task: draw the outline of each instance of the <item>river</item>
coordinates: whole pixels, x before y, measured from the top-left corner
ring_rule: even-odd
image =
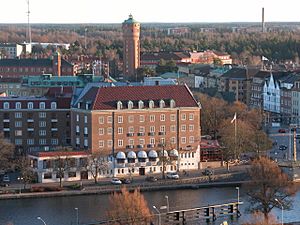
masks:
[[[74,225],[76,220],[76,212],[75,208],[78,208],[80,224],[85,224],[101,220],[105,218],[105,213],[109,206],[109,195],[89,195],[85,196],[57,197],[48,198],[5,200],[0,200],[0,225],[6,225],[9,221],[14,225],[43,225],[42,221],[38,220],[37,217],[41,217],[45,221],[47,225]],[[166,204],[166,195],[168,196],[170,204],[170,210],[175,209],[182,209],[229,202],[233,201],[237,201],[237,190],[233,187],[231,188],[227,187],[225,188],[209,188],[193,190],[179,190],[165,191],[145,192],[144,195],[150,207],[153,205],[159,207]],[[284,211],[284,222],[300,221],[300,192],[298,192],[295,197],[293,209],[289,211]],[[229,217],[222,220],[226,220],[231,224],[242,224],[242,222],[249,219],[249,215],[245,212],[248,205],[246,203],[241,206],[242,217],[235,221],[230,221]],[[240,201],[247,202],[245,194],[242,187],[240,190]],[[281,217],[281,210],[275,209],[273,213],[277,216]],[[220,220],[214,224],[220,225]]]

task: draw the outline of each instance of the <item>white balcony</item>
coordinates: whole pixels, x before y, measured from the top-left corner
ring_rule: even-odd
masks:
[[[32,119],[27,119],[27,122],[34,122],[34,120]]]
[[[3,122],[10,122],[10,119],[4,119]]]
[[[10,131],[10,128],[3,128],[3,131]]]
[[[34,128],[27,128],[27,131],[34,131]]]
[[[51,128],[51,131],[58,131],[58,128]]]
[[[58,122],[58,119],[51,119],[51,122]]]

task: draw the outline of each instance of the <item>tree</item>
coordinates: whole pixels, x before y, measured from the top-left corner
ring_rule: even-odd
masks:
[[[109,199],[110,205],[109,209],[107,212],[108,218],[114,222],[111,224],[130,225],[143,225],[149,224],[152,218],[152,215],[147,205],[147,203],[143,195],[141,194],[139,189],[135,189],[131,194],[126,188],[122,186],[120,194],[115,192],[111,195]]]
[[[256,212],[252,214],[252,217],[250,221],[242,224],[245,225],[279,225],[278,221],[276,221],[276,220],[273,216],[267,219],[269,220],[266,220],[264,216],[261,212]]]
[[[35,177],[34,173],[31,168],[30,165],[30,159],[25,156],[20,156],[17,160],[17,166],[20,172],[20,179],[22,182],[24,186],[23,188],[26,189],[26,185],[32,183]]]
[[[14,164],[14,154],[15,146],[8,141],[9,140],[4,139],[3,134],[0,134],[0,171],[4,171],[4,172],[9,169],[13,168]]]
[[[270,212],[274,207],[281,208],[281,205],[274,199],[277,199],[282,205],[284,209],[288,209],[291,207],[292,201],[290,197],[296,192],[296,189],[292,182],[288,180],[288,176],[282,172],[276,163],[264,157],[261,157],[255,160],[254,160],[248,172],[250,177],[250,182],[247,186],[248,188],[247,193],[250,198],[250,212],[259,212],[263,213],[265,221],[268,221]]]
[[[103,152],[100,152],[96,153],[92,153],[88,160],[87,159],[87,163],[86,167],[88,171],[90,171],[91,174],[94,179],[95,184],[97,184],[98,180],[99,172],[102,171],[106,171],[109,167],[109,162],[106,158],[107,154],[104,154]]]

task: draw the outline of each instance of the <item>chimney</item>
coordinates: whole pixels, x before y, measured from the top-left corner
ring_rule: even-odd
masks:
[[[264,34],[265,30],[265,26],[264,13],[264,6],[262,9],[262,31]]]
[[[59,51],[57,50],[53,58],[53,73],[54,77],[55,75],[57,76],[61,76],[61,55]]]

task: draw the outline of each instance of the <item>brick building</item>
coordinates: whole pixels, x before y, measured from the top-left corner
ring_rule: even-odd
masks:
[[[8,139],[15,144],[17,149],[21,149],[27,152],[40,151],[45,151],[57,148],[59,146],[66,146],[71,144],[70,127],[71,127],[70,106],[72,89],[63,89],[58,88],[54,89],[50,89],[45,97],[19,97],[15,96],[11,97],[0,97],[0,131],[3,131],[4,137]]]
[[[200,108],[187,86],[182,85],[172,85],[170,86],[153,86],[109,87],[93,87],[78,98],[75,102],[71,111],[72,129],[72,146],[76,149],[85,149],[94,152],[104,152],[114,157],[114,163],[113,172],[115,176],[131,173],[136,173],[142,175],[154,172],[160,172],[162,168],[160,156],[169,157],[174,162],[165,166],[166,171],[176,171],[186,169],[198,169],[200,160],[199,148],[200,130]]]

